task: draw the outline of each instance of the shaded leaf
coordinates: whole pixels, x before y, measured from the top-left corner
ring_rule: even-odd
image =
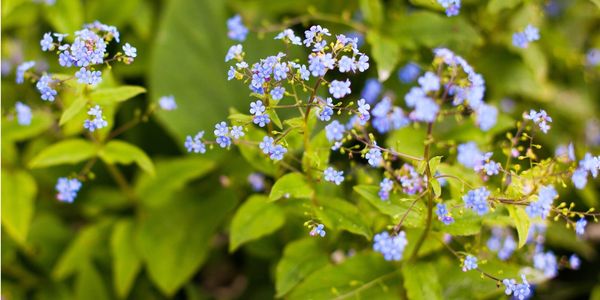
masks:
[[[378,195],[379,187],[377,186],[363,185],[354,186],[354,190],[382,213],[392,217],[398,220],[403,217],[410,207],[414,199],[406,198],[401,198],[396,194],[390,194],[390,199],[386,201],[381,200]],[[421,227],[424,225],[425,217],[425,207],[421,201],[416,202],[404,221],[403,226],[408,227]]]
[[[400,58],[400,45],[393,39],[382,35],[375,31],[371,31],[367,36],[367,42],[371,45],[372,51],[371,55],[377,66],[377,72],[379,80],[383,82],[383,81],[387,80],[398,63]]]
[[[277,297],[282,297],[305,278],[318,269],[325,266],[328,262],[328,256],[319,245],[318,239],[310,238],[305,238],[289,243],[285,249],[283,255],[276,268],[276,285]]]
[[[150,158],[149,158],[145,152],[136,146],[123,141],[116,140],[112,140],[99,151],[98,156],[107,163],[112,164],[118,163],[125,164],[130,164],[135,162],[141,169],[152,175],[155,175],[154,165]]]
[[[76,299],[97,300],[107,300],[111,299],[102,278],[100,274],[92,264],[91,262],[85,262],[80,266],[81,270],[79,274],[76,282],[75,291],[75,295]]]
[[[408,263],[403,266],[402,271],[404,282],[404,286],[406,290],[408,298],[414,300],[429,300],[442,299],[442,290],[439,282],[438,275],[434,266],[429,263]]]
[[[134,238],[134,224],[129,220],[123,220],[115,224],[110,240],[112,260],[113,278],[114,287],[118,296],[121,298],[126,298],[131,288],[135,279],[141,268],[142,263],[141,258],[134,246],[132,242]]]
[[[282,198],[290,198],[309,199],[313,197],[314,192],[312,188],[305,179],[304,175],[300,173],[295,172],[293,173],[289,173],[281,177],[276,181],[271,190],[269,197],[269,201],[274,201],[278,200]]]
[[[319,198],[319,207],[315,209],[315,214],[323,223],[327,227],[339,230],[345,230],[355,234],[361,235],[370,241],[372,233],[356,206],[350,202],[335,198]]]
[[[64,164],[75,164],[91,158],[95,156],[97,152],[97,147],[90,141],[82,139],[68,139],[56,143],[44,149],[33,158],[29,163],[29,168],[40,168]]]
[[[34,111],[32,115],[31,125],[25,126],[19,125],[16,119],[10,121],[5,118],[2,119],[2,126],[1,130],[2,134],[2,139],[8,141],[22,141],[36,136],[44,132],[50,128],[53,123],[53,119],[51,115],[47,113]]]
[[[81,112],[86,105],[87,103],[87,98],[84,96],[80,96],[75,99],[75,100],[63,113],[61,116],[59,123],[61,126],[72,119],[80,112]]]
[[[125,101],[134,97],[142,93],[145,93],[146,91],[143,87],[135,86],[120,86],[118,87],[102,88],[94,91],[89,95],[90,99],[94,102],[101,105],[111,105],[116,103]]]
[[[244,202],[237,210],[231,222],[229,251],[233,252],[241,245],[247,242],[269,234],[277,230],[284,224],[285,218],[283,210],[274,203],[271,203],[267,197],[260,195],[253,195]]]
[[[513,205],[507,205],[505,206],[508,210],[510,216],[514,223],[515,228],[517,229],[518,237],[518,246],[519,248],[523,247],[526,243],[529,235],[530,219],[525,211],[524,207],[517,206]]]
[[[28,234],[35,207],[35,197],[37,193],[37,186],[33,177],[25,171],[17,170],[10,171],[4,168],[1,173],[1,179],[2,187],[1,191],[2,199],[2,207],[1,212],[3,229],[15,240],[20,244],[24,244]]]

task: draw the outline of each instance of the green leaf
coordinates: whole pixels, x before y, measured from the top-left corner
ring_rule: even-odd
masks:
[[[292,300],[299,299],[375,299],[381,300],[390,299],[398,299],[400,292],[398,283],[399,279],[398,269],[384,260],[382,256],[372,252],[367,253],[361,253],[349,258],[343,262],[337,265],[328,265],[314,272],[309,276],[289,294],[288,299]]]
[[[231,222],[229,251],[233,252],[241,245],[249,241],[254,240],[274,232],[284,224],[285,220],[285,215],[282,209],[275,203],[271,203],[267,197],[260,195],[253,195],[244,202],[238,209]]]
[[[430,182],[433,190],[436,197],[440,197],[441,195],[441,187],[439,182],[436,178],[432,178]]]
[[[5,119],[7,118],[2,118],[2,129],[1,127],[2,139],[4,141],[21,141],[29,139],[38,135],[46,131],[52,126],[53,122],[53,117],[48,113],[43,112],[39,111],[33,111],[32,116],[31,124],[27,126],[19,125],[16,119],[10,120]]]
[[[142,93],[145,93],[146,91],[143,87],[135,86],[121,86],[119,87],[103,88],[93,91],[89,96],[92,101],[98,104],[103,105],[111,105],[116,103],[125,101],[134,97]]]
[[[236,197],[229,189],[218,189],[216,193],[206,196],[187,190],[171,195],[169,200],[159,207],[149,209],[143,213],[136,228],[135,242],[138,250],[142,257],[150,278],[162,292],[169,296],[171,296],[190,279],[204,262],[211,247],[211,241],[215,231],[236,204]]]
[[[600,0],[589,0],[593,3],[600,9]]]
[[[373,27],[380,27],[383,22],[384,16],[382,3],[378,0],[361,0],[359,3],[361,12],[368,23]]]
[[[441,161],[442,157],[443,156],[435,156],[429,160],[429,166],[431,174],[435,174]]]
[[[152,176],[148,174],[142,174],[137,181],[135,187],[136,193],[144,204],[148,206],[158,206],[163,204],[168,201],[173,193],[179,191],[184,188],[186,184],[190,181],[203,176],[212,171],[216,166],[216,161],[201,157],[191,157],[187,157],[160,161],[156,163],[156,175]]]
[[[483,218],[471,210],[465,210],[454,201],[445,202],[449,209],[451,214],[455,221],[448,225],[446,225],[440,222],[435,222],[436,229],[441,232],[448,233],[454,236],[465,236],[479,234],[481,231]],[[452,208],[456,206],[460,207]]]
[[[331,146],[329,142],[326,137],[325,131],[322,130],[310,140],[309,149],[303,152],[302,163],[303,168],[304,172],[310,172],[311,176],[315,177],[321,173],[319,170],[325,169],[329,162],[330,152],[331,154],[330,148]]]
[[[319,240],[312,238],[304,238],[290,243],[286,246],[283,255],[276,268],[276,289],[277,293],[276,297],[282,297],[305,278],[315,271],[327,265],[328,261],[328,256],[319,245]]]
[[[442,290],[439,282],[438,275],[434,266],[430,263],[422,262],[424,263],[408,263],[403,266],[402,271],[404,282],[404,287],[407,293],[408,299],[415,300],[429,300],[442,299]]]
[[[372,232],[357,207],[350,202],[335,198],[324,197],[319,199],[319,207],[315,209],[316,216],[322,221],[325,226],[338,230],[345,230],[355,234],[364,236],[367,240],[371,240]]]
[[[134,238],[134,223],[130,220],[126,219],[115,224],[110,241],[112,259],[113,279],[114,287],[118,296],[121,298],[126,298],[132,286],[137,275],[141,269],[142,263],[141,258],[134,246],[132,242]]]
[[[400,57],[400,45],[393,39],[382,35],[375,31],[370,31],[367,35],[367,42],[371,45],[372,51],[371,55],[377,66],[378,79],[383,82],[388,79],[394,69],[399,61]]]
[[[514,205],[506,205],[505,207],[508,209],[510,217],[511,217],[517,230],[519,240],[518,245],[519,248],[523,247],[526,243],[529,235],[530,219],[525,211],[524,207],[518,207]]]
[[[382,213],[399,220],[405,215],[414,200],[409,198],[401,198],[396,194],[390,194],[389,200],[385,201],[381,200],[378,195],[379,187],[377,186],[363,185],[354,186],[354,190]],[[409,212],[403,224],[404,227],[421,227],[424,225],[425,217],[425,207],[421,201],[417,201],[413,206],[410,213]]]
[[[520,4],[523,0],[489,0],[487,8],[488,12],[493,13],[491,14],[496,14],[502,10],[507,9],[511,9],[515,7]]]
[[[123,141],[116,140],[112,140],[99,151],[98,156],[104,161],[109,164],[113,164],[118,163],[127,165],[135,162],[141,169],[152,175],[155,174],[154,164],[144,151],[136,146]]]
[[[33,158],[29,163],[29,168],[40,168],[64,164],[75,164],[91,158],[95,156],[97,152],[97,147],[90,141],[82,139],[67,139],[54,144],[44,149]]]
[[[34,212],[35,204],[35,197],[37,193],[37,186],[34,178],[25,171],[17,170],[9,170],[3,168],[1,174],[1,181],[2,187],[1,191],[2,199],[2,207],[1,212],[3,229],[16,241],[23,245],[26,239]]]
[[[71,34],[80,29],[84,21],[84,14],[81,1],[77,0],[65,0],[61,1],[58,1],[53,5],[46,6],[46,13],[44,14],[56,32],[59,32]]]
[[[80,112],[81,112],[86,105],[87,103],[87,98],[84,96],[80,96],[75,99],[75,100],[63,113],[61,116],[59,123],[61,126],[72,119],[74,117]]]
[[[386,141],[386,145],[390,148],[398,152],[418,157],[422,157],[424,152],[424,142],[426,138],[426,132],[423,126],[416,128],[412,126],[408,126],[397,130],[394,130],[388,137]]]
[[[75,299],[98,300],[108,300],[110,299],[108,291],[100,273],[94,267],[91,262],[83,262],[80,268],[81,269],[76,282],[75,291]]]
[[[282,123],[275,109],[269,109],[267,112],[267,114],[270,118],[274,125],[275,124],[277,127],[277,128],[281,129],[283,128]]]
[[[276,181],[271,190],[269,197],[269,201],[274,201],[278,200],[282,198],[286,198],[309,199],[313,197],[314,193],[313,189],[308,183],[305,178],[303,174],[295,172],[289,173],[281,177]]]

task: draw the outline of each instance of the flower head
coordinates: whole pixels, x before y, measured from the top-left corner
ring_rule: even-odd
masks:
[[[55,188],[58,193],[56,197],[59,201],[64,202],[71,203],[76,199],[77,193],[81,188],[82,184],[77,178],[69,179],[65,177],[58,178]]]
[[[17,120],[18,124],[24,126],[29,125],[31,124],[32,116],[31,108],[28,106],[18,101],[17,101],[15,105],[15,108],[17,116]]]

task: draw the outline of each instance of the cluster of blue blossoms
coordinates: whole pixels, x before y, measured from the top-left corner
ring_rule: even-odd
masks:
[[[74,201],[76,197],[78,192],[82,186],[82,184],[77,178],[70,179],[63,177],[59,178],[55,188],[58,193],[56,197],[59,201],[66,202],[70,203]]]
[[[17,116],[17,120],[18,124],[22,126],[26,126],[31,124],[32,116],[32,112],[30,107],[18,101],[17,101],[15,105],[15,109]]]
[[[84,121],[84,128],[88,129],[90,132],[94,132],[94,131],[105,127],[108,126],[108,122],[104,119],[103,113],[101,108],[98,104],[88,110],[88,115],[93,118],[92,119],[88,119]]]
[[[445,224],[445,225],[449,225],[453,223],[454,219],[450,214],[447,208],[446,204],[440,203],[439,202],[436,206],[436,213],[438,217],[438,220]]]
[[[513,45],[520,48],[527,48],[530,42],[536,41],[540,39],[540,36],[538,28],[534,27],[534,26],[530,24],[521,32],[517,32],[513,34],[512,41]]]
[[[375,235],[373,241],[373,250],[382,254],[385,260],[392,261],[398,261],[402,259],[405,247],[407,246],[407,242],[406,235],[404,231],[400,231],[397,235],[391,235],[386,231],[380,233]]]
[[[458,15],[460,11],[461,5],[461,0],[437,0],[437,1],[446,11],[446,15],[449,17]]]

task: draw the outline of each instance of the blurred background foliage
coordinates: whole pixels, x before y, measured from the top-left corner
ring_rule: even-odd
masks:
[[[246,179],[254,168],[236,151],[211,151],[205,156],[182,155],[184,137],[203,129],[210,130],[216,122],[225,119],[230,108],[245,110],[249,102],[247,88],[239,82],[227,82],[224,55],[233,42],[227,39],[226,19],[239,12],[252,31],[244,45],[249,62],[281,50],[283,46],[271,39],[287,20],[300,18],[306,22],[293,27],[298,34],[309,24],[321,24],[335,33],[359,32],[373,63],[368,75],[353,79],[353,91],[358,91],[367,77],[377,77],[400,100],[410,87],[399,82],[396,71],[411,60],[426,68],[432,58],[431,48],[446,46],[465,58],[486,80],[486,100],[517,119],[528,108],[545,108],[554,119],[552,133],[540,138],[549,156],[558,145],[573,141],[580,156],[587,148],[597,154],[600,149],[600,69],[586,65],[586,52],[592,48],[600,48],[600,2],[584,0],[464,0],[459,17],[447,18],[440,7],[431,0],[328,0],[182,0],[160,1],[130,0],[59,0],[53,5],[27,0],[6,0],[2,2],[2,290],[3,299],[194,299],[217,298],[268,299],[288,293],[299,280],[274,283],[280,257],[312,253],[302,273],[321,269],[288,296],[307,300],[307,293],[388,272],[391,266],[367,254],[337,270],[332,263],[350,249],[369,247],[365,239],[345,233],[319,243],[301,238],[307,235],[301,209],[293,205],[277,207],[267,222],[280,223],[274,231],[257,233],[232,253],[228,236],[236,207],[252,193]],[[73,33],[84,24],[96,20],[118,27],[124,39],[139,49],[135,63],[129,66],[115,66],[109,74],[112,82],[144,86],[149,91],[115,108],[111,125],[123,124],[139,110],[164,95],[174,95],[180,108],[171,112],[162,112],[120,137],[146,151],[155,163],[155,177],[129,166],[122,167],[135,195],[130,198],[117,187],[102,164],[94,167],[95,180],[85,185],[74,204],[58,203],[54,197],[55,179],[82,165],[31,169],[28,162],[42,149],[64,137],[81,135],[76,125],[59,128],[31,84],[14,85],[14,69],[21,61],[36,60],[39,70],[58,70],[56,58],[39,50],[39,39],[48,31]],[[558,253],[577,252],[585,259],[580,272],[565,271],[554,280],[536,287],[536,297],[543,299],[600,297],[600,261],[597,256],[600,230],[593,228],[589,242],[577,243],[560,225],[548,231],[548,243]],[[402,274],[412,273],[455,289],[444,290],[445,298],[499,297],[493,283],[479,284],[478,274],[462,275],[455,263],[442,258],[434,265],[441,273],[424,264],[417,270],[404,270]],[[15,131],[9,113],[17,100],[33,106],[36,116],[30,130]],[[511,46],[511,35],[530,23],[540,27],[542,39],[524,50]],[[569,197],[581,207],[599,207],[597,183]],[[453,133],[456,140],[480,138],[486,140],[503,138],[466,131]],[[401,286],[393,285],[400,273],[386,279],[388,297],[402,296]],[[421,143],[407,132],[398,132],[395,137],[409,149]],[[366,224],[377,224],[370,214],[365,214]],[[357,181],[369,182],[369,174],[359,175]],[[356,270],[371,270],[354,278]],[[261,198],[248,199],[260,206]],[[17,206],[7,202],[18,199]]]

